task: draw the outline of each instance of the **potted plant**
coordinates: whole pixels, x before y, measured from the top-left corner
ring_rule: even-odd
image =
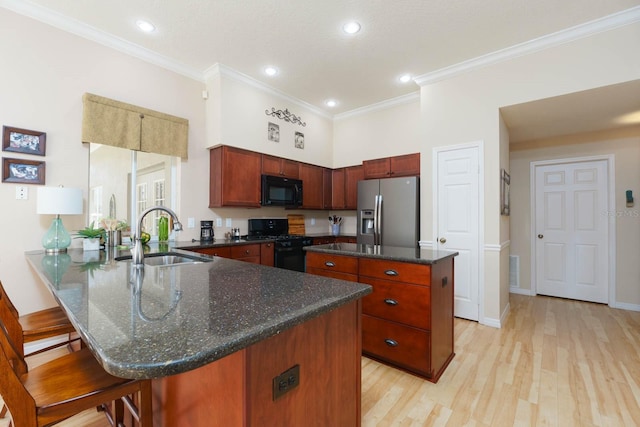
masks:
[[[94,221],[89,226],[77,231],[76,234],[77,238],[83,238],[83,249],[86,251],[96,251],[100,249],[100,240],[106,237],[104,228],[94,228]]]

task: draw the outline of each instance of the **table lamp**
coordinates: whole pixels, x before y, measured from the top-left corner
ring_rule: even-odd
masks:
[[[54,254],[66,252],[71,243],[71,237],[63,225],[60,215],[77,215],[83,213],[83,207],[82,190],[74,188],[65,188],[61,186],[59,187],[39,187],[37,193],[37,214],[57,215],[47,233],[43,236],[42,243],[46,254]]]

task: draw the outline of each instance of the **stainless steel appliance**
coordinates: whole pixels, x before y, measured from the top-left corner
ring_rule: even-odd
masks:
[[[357,223],[357,240],[358,244],[377,245],[384,245],[404,247],[417,247],[419,238],[419,177],[402,177],[398,178],[392,178],[358,181]]]
[[[280,268],[303,272],[305,271],[305,252],[302,247],[312,245],[312,239],[304,236],[288,234],[288,220],[279,218],[273,219],[259,218],[259,219],[248,219],[248,229],[247,240],[260,240],[271,239],[275,241],[274,248],[274,266]]]
[[[302,206],[303,196],[303,188],[301,180],[268,175],[262,175],[261,194],[261,202],[262,206],[283,206],[292,208]]]
[[[200,220],[201,226],[200,241],[203,242],[212,242],[214,239],[213,221],[209,220],[202,220],[201,222]]]

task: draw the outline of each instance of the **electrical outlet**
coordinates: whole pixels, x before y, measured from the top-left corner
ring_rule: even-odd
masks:
[[[230,218],[226,218],[226,227],[232,227],[232,219]]]
[[[222,227],[222,218],[216,218],[216,227]]]
[[[16,189],[16,199],[19,200],[24,200],[28,199],[28,188],[25,186],[17,186]]]
[[[297,387],[300,383],[300,365],[296,365],[279,375],[273,378],[272,382],[273,398],[274,401],[286,393]]]
[[[315,218],[311,218],[311,223],[310,221],[311,225],[315,225],[316,221]]]

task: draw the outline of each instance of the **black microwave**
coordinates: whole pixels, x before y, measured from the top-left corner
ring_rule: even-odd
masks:
[[[262,175],[262,198],[261,202],[262,206],[283,206],[293,208],[302,206],[303,196],[302,181],[298,179],[294,179],[268,175]]]

